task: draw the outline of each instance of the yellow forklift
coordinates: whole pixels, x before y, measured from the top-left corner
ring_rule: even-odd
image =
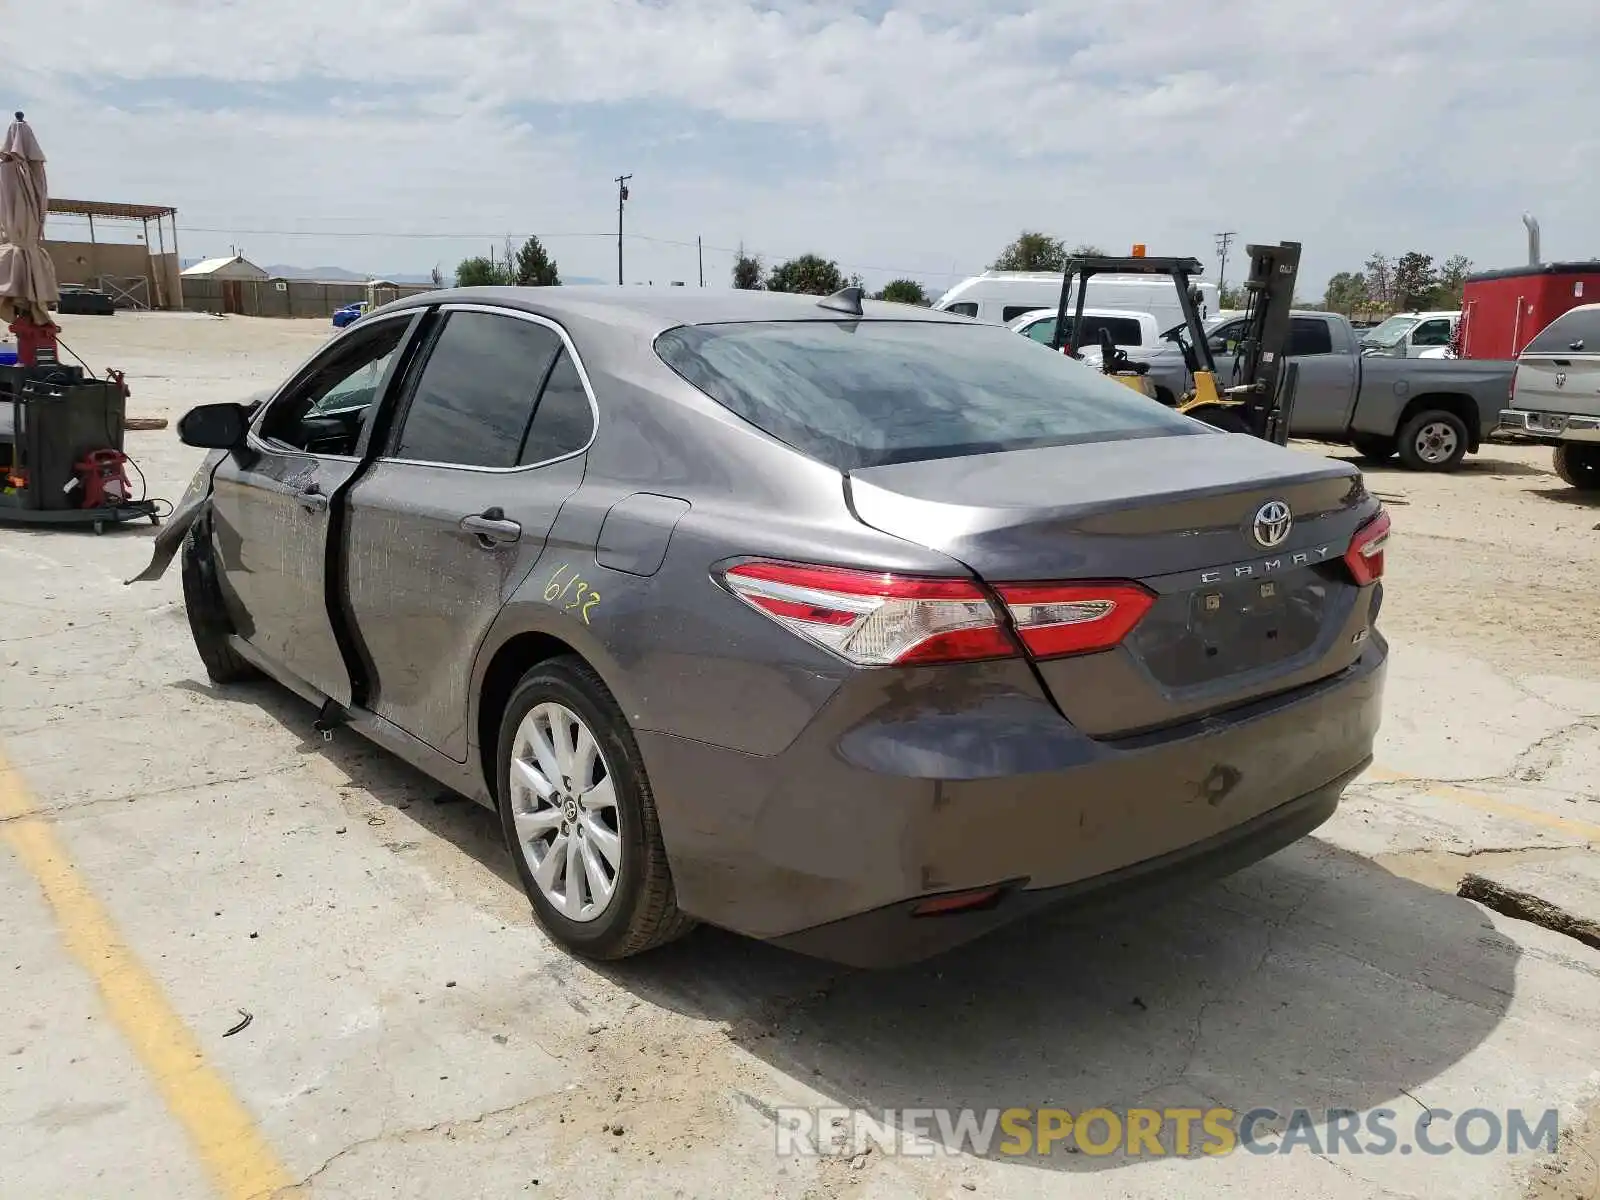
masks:
[[[1134,255],[1129,257],[1077,256],[1066,263],[1052,348],[1079,358],[1082,350],[1073,339],[1081,327],[1088,282],[1096,274],[1166,275],[1174,282],[1185,325],[1174,335],[1193,385],[1174,403],[1178,411],[1229,432],[1243,432],[1285,445],[1298,377],[1297,365],[1285,359],[1301,245],[1292,241],[1273,246],[1246,246],[1250,267],[1243,289],[1246,297],[1244,336],[1223,349],[1234,355],[1230,380],[1219,381],[1211,342],[1198,311],[1199,292],[1192,282],[1203,277],[1204,267],[1198,259]],[[1101,372],[1158,403],[1157,392],[1147,375],[1148,366],[1112,343],[1108,330],[1100,329]],[[1075,291],[1077,304],[1068,310]]]

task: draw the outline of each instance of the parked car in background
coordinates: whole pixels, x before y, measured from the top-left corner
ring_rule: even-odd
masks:
[[[962,281],[939,298],[932,306],[935,310],[960,314],[995,324],[1007,324],[1028,313],[1043,309],[1056,310],[1060,302],[1064,273],[991,271]],[[1109,309],[1153,314],[1162,328],[1173,326],[1184,319],[1171,278],[1162,276],[1102,274],[1092,276],[1085,292],[1085,305],[1101,310]],[[1219,293],[1214,283],[1196,281],[1203,316],[1218,311]],[[1069,305],[1076,306],[1077,286],[1069,296]]]
[[[1333,815],[1345,785],[1372,760],[1388,648],[1377,627],[1389,518],[1353,466],[1207,428],[1000,327],[907,306],[776,293],[565,287],[436,290],[380,307],[318,351],[261,406],[202,405],[178,422],[184,443],[210,450],[139,578],[156,579],[181,547],[185,602],[200,661],[219,684],[265,672],[320,707],[320,729],[351,728],[498,813],[519,878],[544,929],[576,954],[618,959],[679,936],[697,919],[847,964],[887,965],[926,957],[1039,908],[1229,873],[1303,836]]]
[[[1570,486],[1585,491],[1600,491],[1600,304],[1590,304],[1567,310],[1536,336],[1518,358],[1508,407],[1500,413],[1500,429],[1520,439],[1553,446],[1556,473]]]
[[[360,301],[342,307],[334,311],[332,315],[332,325],[337,328],[343,328],[351,324],[362,316],[367,310],[369,306],[367,301]]]
[[[1373,328],[1360,334],[1360,347],[1363,354],[1399,358],[1450,358],[1455,328],[1462,313],[1458,310],[1401,313],[1392,315]]]
[[[1110,334],[1114,345],[1127,349],[1153,349],[1159,344],[1162,326],[1153,314],[1112,309],[1084,309],[1081,326],[1074,347],[1081,350],[1092,349],[1097,360],[1102,331]],[[1009,322],[1008,328],[1047,346],[1053,341],[1057,323],[1057,308],[1052,307],[1032,310]],[[1068,314],[1066,322],[1067,334],[1072,334],[1076,313]]]
[[[1314,310],[1293,312],[1287,354],[1299,364],[1299,383],[1290,424],[1291,436],[1352,445],[1377,462],[1397,455],[1408,468],[1423,470],[1451,470],[1497,428],[1516,364],[1491,360],[1401,360],[1361,352],[1357,335],[1343,315]],[[1129,357],[1149,362],[1148,376],[1163,403],[1172,403],[1193,385],[1182,351],[1187,332],[1180,326],[1166,331],[1161,346],[1151,354],[1129,351]],[[1238,317],[1208,322],[1206,328],[1221,387],[1230,386],[1246,321]]]

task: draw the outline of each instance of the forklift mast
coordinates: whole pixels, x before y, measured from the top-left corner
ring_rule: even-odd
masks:
[[[1089,279],[1098,274],[1125,274],[1163,276],[1170,278],[1174,284],[1187,329],[1201,369],[1214,374],[1214,365],[1198,310],[1198,291],[1190,281],[1204,276],[1204,265],[1195,258],[1155,257],[1075,256],[1066,262],[1058,307],[1055,331],[1049,344],[1051,348],[1075,356],[1082,347],[1079,341]],[[1079,284],[1069,334],[1067,316],[1075,278]],[[1109,360],[1102,366],[1109,370]]]
[[[1246,295],[1245,327],[1234,369],[1234,379],[1224,392],[1229,398],[1242,401],[1244,418],[1252,434],[1280,443],[1285,443],[1299,373],[1287,362],[1293,304],[1302,244],[1286,241],[1276,246],[1247,245],[1250,268],[1244,287]]]

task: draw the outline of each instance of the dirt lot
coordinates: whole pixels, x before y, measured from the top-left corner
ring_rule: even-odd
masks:
[[[493,818],[350,735],[322,742],[308,707],[272,686],[211,687],[189,642],[175,570],[157,585],[122,586],[148,560],[148,526],[101,536],[0,529],[0,836],[0,968],[8,982],[0,1040],[0,1195],[9,1197],[494,1196],[1060,1197],[1115,1195],[1575,1197],[1600,1195],[1593,1107],[1600,1094],[1600,950],[1454,895],[1467,870],[1593,855],[1600,835],[1600,505],[1561,486],[1544,451],[1491,445],[1449,477],[1369,469],[1395,520],[1382,621],[1394,649],[1379,760],[1317,835],[1220,885],[1108,927],[1047,917],[921,967],[886,973],[850,972],[706,930],[658,953],[602,971],[566,958],[540,936],[519,893]],[[778,1157],[774,1110],[786,1105],[870,1108],[1155,1107],[1392,1110],[1401,1148],[1353,1155],[1326,1144],[1265,1156],[890,1154]],[[326,323],[123,314],[64,318],[66,343],[94,364],[128,370],[134,416],[166,416],[268,387],[329,337]],[[1419,1121],[1445,1143],[1470,1109],[1559,1113],[1560,1152],[1410,1154]],[[178,496],[199,457],[168,430],[127,435],[154,495]]]

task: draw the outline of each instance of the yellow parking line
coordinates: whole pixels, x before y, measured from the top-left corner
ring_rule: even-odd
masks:
[[[227,1200],[263,1197],[294,1182],[223,1078],[207,1064],[197,1040],[171,1006],[157,982],[121,938],[112,919],[69,858],[51,826],[38,815],[22,779],[0,752],[0,833],[39,886],[57,922],[64,943],[97,986],[111,1018],[154,1081],[169,1112],[181,1123],[219,1194]]]
[[[1488,813],[1537,825],[1582,837],[1593,843],[1600,844],[1600,826],[1580,819],[1560,816],[1451,785],[1431,784],[1423,789],[1425,795],[1447,800]],[[1409,776],[1379,768],[1372,768],[1364,776],[1376,782],[1425,782]]]

